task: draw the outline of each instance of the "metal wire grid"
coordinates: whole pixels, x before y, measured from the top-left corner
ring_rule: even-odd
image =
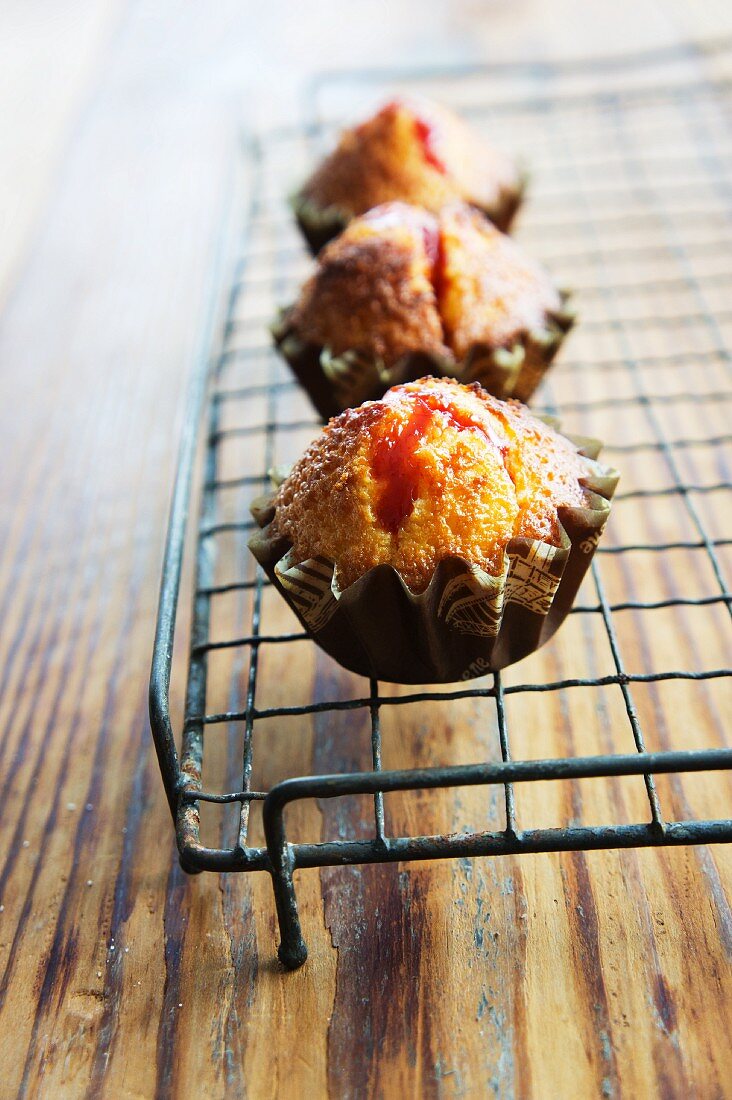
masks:
[[[318,426],[299,390],[269,346],[267,328],[276,305],[291,299],[308,266],[283,200],[283,167],[304,169],[327,130],[318,124],[277,134],[245,150],[255,180],[219,347],[211,367],[188,685],[180,762],[176,758],[167,710],[170,653],[163,643],[177,592],[183,539],[176,541],[177,577],[163,577],[162,619],[153,674],[153,725],[185,869],[267,870],[272,874],[282,934],[281,958],[292,967],[305,959],[291,874],[298,867],[463,855],[732,840],[732,820],[665,820],[653,774],[732,768],[732,749],[648,752],[633,685],[673,681],[718,680],[732,676],[728,667],[633,671],[625,661],[616,615],[686,607],[725,609],[724,628],[729,632],[730,596],[721,555],[732,539],[712,526],[701,499],[723,500],[732,488],[724,463],[732,433],[714,430],[712,411],[729,424],[732,314],[719,299],[732,282],[728,244],[732,212],[732,133],[729,127],[730,85],[698,79],[667,87],[525,99],[512,103],[470,102],[467,111],[499,141],[515,133],[529,146],[536,173],[524,237],[529,248],[580,291],[582,356],[569,348],[542,391],[546,410],[590,431],[621,413],[628,423],[605,453],[620,466],[652,455],[659,484],[622,486],[615,503],[678,498],[686,525],[679,537],[612,543],[612,523],[594,560],[589,598],[573,607],[572,616],[592,616],[602,623],[613,664],[606,674],[525,683],[521,666],[457,689],[400,694],[371,681],[360,695],[270,706],[257,695],[262,648],[291,645],[308,637],[300,630],[264,630],[264,604],[268,583],[261,571],[228,579],[217,574],[222,538],[233,537],[231,560],[246,568],[246,501],[265,488],[271,465],[296,457]],[[513,762],[507,707],[509,696],[617,687],[637,753]],[[255,730],[265,720],[366,709],[371,719],[371,771],[327,777],[293,776],[268,791],[252,789]],[[501,759],[469,766],[382,771],[383,708],[476,698],[493,706]],[[515,782],[611,775],[643,775],[651,822],[521,830],[517,824]],[[477,784],[504,785],[505,829],[442,835],[389,836],[384,811],[385,792]],[[699,595],[674,594],[658,600],[608,599],[601,562],[637,553],[663,556],[675,551],[692,551],[705,557],[709,581]],[[374,834],[368,839],[327,839],[316,844],[288,843],[283,809],[293,799],[358,793],[373,795]],[[241,787],[220,794],[202,789],[204,731],[213,727],[241,730]],[[238,828],[225,847],[204,847],[200,835],[200,806],[207,803],[240,805]],[[210,656],[221,649],[249,657],[231,664],[231,708],[207,713],[207,679]],[[710,408],[708,433],[669,435],[667,409],[681,410],[689,403]],[[240,629],[225,637],[211,637],[212,610],[221,596],[235,596]],[[248,842],[250,805],[265,798],[263,847]],[[714,480],[693,480],[686,458],[699,452],[713,455]],[[640,351],[644,331],[673,333],[672,347]],[[658,310],[633,314],[627,308],[635,293],[643,300],[656,294]],[[598,378],[618,380],[597,397]],[[730,516],[718,502],[715,517]],[[665,299],[678,307],[665,314]]]

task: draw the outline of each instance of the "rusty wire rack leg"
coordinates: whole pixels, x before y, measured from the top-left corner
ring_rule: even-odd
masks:
[[[271,867],[271,874],[280,933],[279,959],[288,970],[295,970],[303,965],[309,954],[302,933],[293,879],[294,863],[292,852],[287,840],[284,822],[284,802],[278,798],[278,789],[274,788],[264,805],[264,822]]]

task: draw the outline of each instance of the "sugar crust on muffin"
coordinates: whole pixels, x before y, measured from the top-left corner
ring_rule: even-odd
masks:
[[[290,540],[297,561],[321,556],[336,564],[336,581],[342,590],[379,563],[394,566],[412,592],[425,591],[440,560],[455,555],[495,576],[503,571],[508,540],[519,535],[559,546],[561,529],[557,508],[587,506],[587,492],[581,484],[592,464],[578,452],[576,446],[517,402],[494,399],[476,384],[469,386],[447,379],[426,378],[390,389],[382,401],[368,402],[331,420],[298,461],[275,495],[274,532]]]

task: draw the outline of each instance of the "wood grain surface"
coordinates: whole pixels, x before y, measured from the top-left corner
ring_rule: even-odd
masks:
[[[0,322],[0,415],[2,422],[0,685],[0,857],[0,1097],[53,1097],[537,1097],[732,1097],[732,913],[732,850],[728,847],[585,853],[300,872],[295,883],[311,959],[301,971],[285,975],[276,962],[276,920],[267,875],[183,875],[150,741],[146,696],[162,547],[181,413],[210,272],[236,123],[254,99],[258,116],[278,120],[299,108],[295,92],[308,72],[332,64],[334,42],[348,65],[400,59],[479,59],[633,48],[724,29],[725,11],[710,3],[701,14],[649,2],[634,6],[634,42],[615,5],[598,5],[597,22],[583,26],[576,5],[447,4],[394,6],[375,28],[370,4],[354,3],[348,35],[334,23],[333,5],[293,6],[224,3],[215,11],[105,3],[79,8],[79,34],[60,12],[64,66],[44,63],[50,31],[13,71],[44,95],[22,96],[1,129],[19,171],[0,193],[13,195],[15,233],[0,270],[6,292]],[[660,451],[658,441],[719,438],[729,432],[731,324],[729,317],[729,187],[730,134],[724,117],[704,100],[688,102],[688,114],[643,112],[634,132],[609,131],[619,167],[602,169],[594,118],[586,115],[530,144],[540,197],[521,225],[524,242],[581,292],[583,319],[542,397],[563,409],[566,428],[603,435],[628,493],[688,480],[707,491],[618,500],[606,538],[612,542],[697,541],[699,522],[714,539],[731,538],[729,496],[707,488],[729,477],[729,449],[697,444]],[[515,757],[633,751],[622,691],[613,687],[506,697]],[[730,666],[729,617],[723,602],[613,615],[624,666],[635,672]],[[384,709],[384,766],[460,763],[499,756],[495,714],[479,700]],[[352,712],[261,722],[254,762],[254,787],[292,774],[370,766],[368,715]],[[729,745],[730,682],[632,684],[632,702],[651,749]],[[519,827],[648,819],[641,778],[532,785],[518,791]],[[609,603],[720,594],[706,550],[606,555],[600,574]],[[257,698],[271,706],[362,694],[364,685],[307,643],[262,648]],[[502,795],[474,789],[388,796],[387,827],[393,834],[503,826]],[[610,674],[615,666],[600,615],[573,615],[551,646],[505,674],[506,685]],[[729,817],[732,789],[729,775],[658,780],[659,797],[667,818]],[[369,835],[372,805],[353,800],[294,806],[287,821],[293,840]],[[224,650],[212,663],[208,710],[227,709],[246,681],[246,654]],[[307,269],[305,258],[240,299],[238,319],[250,327]],[[237,733],[223,730],[207,742],[205,785],[224,790],[239,768]],[[216,604],[213,627],[224,638],[252,609],[241,595]],[[269,592],[264,601],[263,630],[288,630],[291,613]],[[249,568],[240,541],[221,544],[220,570]],[[277,434],[278,462],[294,458],[310,434]],[[231,473],[263,458],[251,441],[226,455]],[[640,386],[667,399],[650,415],[628,361],[644,360]],[[232,819],[202,814],[203,837],[231,836]],[[309,156],[303,148],[268,181],[274,192]],[[302,397],[283,393],[276,411],[284,419],[304,414]],[[173,706],[180,714],[185,659],[177,655]],[[567,221],[568,192],[595,196]],[[692,164],[674,167],[682,126]],[[231,405],[231,426],[263,411]],[[233,493],[223,506],[241,516],[247,495]],[[590,578],[579,599],[594,606],[599,596]],[[719,546],[719,564],[729,582],[730,548]],[[275,220],[260,243],[291,231]],[[241,381],[244,365],[233,360],[227,382]],[[253,810],[250,840],[261,839],[261,820]],[[35,132],[39,157],[20,156]],[[499,135],[520,149],[526,132]],[[685,231],[671,240],[681,210]]]

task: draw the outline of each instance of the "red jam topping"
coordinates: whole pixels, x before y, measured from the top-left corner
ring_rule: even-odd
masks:
[[[436,130],[434,126],[422,118],[414,116],[414,126],[417,139],[421,143],[425,159],[433,168],[446,175],[447,167],[437,151]]]
[[[446,256],[442,232],[437,222],[433,224],[425,224],[422,230],[423,239],[426,256],[430,266],[429,273],[429,278],[432,285],[438,309],[440,312],[440,303],[445,290],[446,276]],[[444,318],[441,318],[445,336],[449,336]]]
[[[422,441],[427,426],[432,417],[432,410],[418,399],[406,424],[400,422],[390,425],[387,431],[377,442],[372,457],[371,466],[374,477],[381,483],[375,509],[377,521],[388,532],[395,534],[412,513],[419,489],[419,468],[414,462],[414,456]]]
[[[421,471],[415,456],[424,438],[429,423],[436,414],[440,415],[448,426],[458,431],[470,430],[479,432],[490,445],[505,454],[507,448],[492,436],[485,425],[474,420],[462,410],[449,406],[436,394],[424,394],[413,397],[410,416],[406,422],[400,421],[390,424],[385,433],[375,442],[371,458],[372,474],[381,485],[375,507],[376,519],[385,530],[396,535],[411,514],[419,494]],[[388,395],[384,403],[396,404],[399,399],[390,400]]]
[[[438,305],[445,287],[446,265],[446,257],[442,233],[438,227],[431,236],[429,245],[425,234],[425,246],[431,265],[430,278]]]

